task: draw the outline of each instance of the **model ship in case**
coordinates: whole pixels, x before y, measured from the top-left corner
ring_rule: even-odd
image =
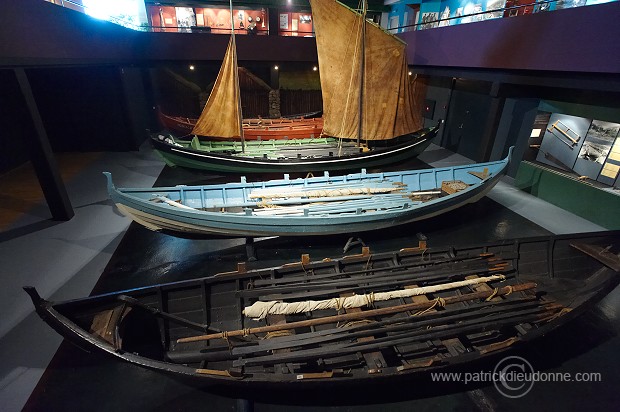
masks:
[[[88,349],[96,349],[129,363],[206,384],[261,385],[279,384],[274,388],[288,388],[292,385],[375,382],[390,378],[399,378],[475,361],[531,342],[579,315],[617,286],[620,279],[620,232],[595,233],[507,240],[477,245],[432,249],[421,243],[413,248],[377,254],[365,249],[358,255],[311,262],[307,255],[301,261],[272,268],[249,270],[241,263],[236,271],[198,279],[147,287],[62,302],[44,301],[31,286],[26,288],[40,316],[64,337]]]
[[[109,195],[121,212],[146,228],[179,236],[216,235],[235,237],[327,235],[332,234],[365,232],[400,225],[435,216],[479,200],[496,184],[505,172],[509,163],[512,149],[504,160],[451,167],[392,172],[370,173],[364,172],[333,177],[326,172],[323,176],[294,179],[285,179],[251,182],[242,177],[241,182],[216,185],[145,188],[115,188],[111,174],[106,172]]]
[[[335,1],[327,0],[313,0],[311,4],[316,37],[323,105],[323,129],[320,142],[314,138],[292,139],[290,144],[272,145],[262,137],[256,144],[249,144],[244,137],[234,32],[231,37],[220,72],[205,107],[191,132],[196,138],[189,144],[164,134],[157,134],[151,137],[152,144],[168,164],[206,170],[230,172],[246,172],[348,170],[364,167],[374,167],[402,161],[419,155],[438,133],[439,125],[422,131],[422,110],[416,99],[415,82],[409,74],[404,42],[365,19],[365,12],[359,13]],[[219,144],[215,150],[210,142],[223,139],[232,141],[228,147]]]

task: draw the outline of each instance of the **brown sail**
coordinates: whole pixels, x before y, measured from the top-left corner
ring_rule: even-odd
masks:
[[[239,102],[240,91],[238,81],[236,50],[234,36],[231,36],[224,59],[217,78],[207,102],[191,133],[196,135],[221,137],[228,138],[240,138],[242,133],[241,124],[241,114]]]
[[[334,0],[310,0],[315,28],[323,98],[324,118],[324,134],[342,138],[358,139],[358,133],[363,140],[385,140],[416,131],[422,127],[420,117],[414,114],[420,111],[415,107],[413,88],[409,77],[404,42],[372,23],[364,20],[362,15]],[[361,133],[360,132],[360,90],[363,95]],[[361,70],[362,46],[364,51],[364,66],[363,75]],[[362,21],[366,24],[364,40],[362,38]],[[359,85],[363,76],[363,87]]]

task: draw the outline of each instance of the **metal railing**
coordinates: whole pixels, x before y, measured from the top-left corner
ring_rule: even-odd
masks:
[[[445,27],[460,24],[465,24],[500,18],[517,16],[521,10],[526,14],[551,11],[549,9],[551,4],[558,2],[558,0],[546,0],[512,6],[477,12],[464,15],[455,16],[444,18],[439,17],[434,19],[425,21],[418,23],[387,29],[391,33],[399,33],[417,30],[423,30],[441,27]],[[440,16],[442,12],[432,12]],[[531,12],[526,13],[529,7]]]
[[[430,12],[438,16],[432,19],[412,24],[386,29],[389,32],[394,34],[418,30],[423,30],[441,27],[478,22],[493,19],[503,18],[526,14],[551,11],[550,6],[554,3],[559,3],[565,0],[544,0],[530,3],[472,13],[463,15],[441,18],[441,12]],[[230,34],[230,29],[195,26],[188,27],[174,26],[152,26],[144,23],[138,24],[129,19],[120,17],[111,16],[106,19],[111,22],[134,30],[154,32],[199,33]],[[88,14],[86,6],[70,0],[44,0],[52,3]],[[314,37],[314,32],[303,32],[287,30],[277,30],[279,36]],[[235,34],[266,35],[270,34],[269,29],[258,28],[255,32],[249,32],[245,29],[235,29]]]

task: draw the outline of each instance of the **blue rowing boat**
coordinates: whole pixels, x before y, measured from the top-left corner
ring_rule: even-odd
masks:
[[[390,227],[432,217],[480,199],[495,185],[506,171],[512,151],[512,147],[507,157],[498,161],[450,167],[392,172],[368,173],[364,170],[359,173],[331,177],[326,171],[323,176],[291,179],[286,174],[283,179],[249,183],[243,176],[240,182],[216,185],[145,188],[115,188],[111,174],[106,172],[109,195],[121,212],[147,228],[180,236],[193,235],[219,235],[236,237],[326,235],[345,233],[355,233]]]

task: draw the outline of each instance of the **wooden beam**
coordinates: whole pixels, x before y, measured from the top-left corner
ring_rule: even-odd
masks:
[[[14,71],[34,125],[36,132],[34,135],[28,135],[29,141],[31,161],[45,197],[53,219],[66,221],[71,219],[74,215],[74,211],[71,204],[52,151],[46,131],[41,117],[26,73],[23,68],[15,68]]]

